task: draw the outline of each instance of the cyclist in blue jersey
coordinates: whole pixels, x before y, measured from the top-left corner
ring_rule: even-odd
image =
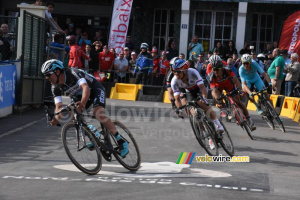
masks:
[[[251,56],[248,54],[243,54],[242,59],[241,57],[242,64],[239,69],[239,74],[241,79],[243,91],[250,96],[249,100],[254,103],[257,108],[257,110],[258,114],[262,115],[263,113],[260,106],[255,101],[253,97],[254,95],[251,90],[253,86],[255,87],[257,91],[264,90],[265,86],[263,82],[258,73],[260,73],[265,79],[269,84],[271,87],[272,85],[271,81],[270,79],[266,72],[264,72],[261,68],[256,62],[252,62]]]
[[[114,135],[120,147],[120,153],[121,157],[125,157],[129,152],[128,147],[128,143],[122,139],[115,126],[109,117],[105,116],[105,90],[103,86],[98,82],[96,78],[80,69],[70,68],[65,69],[62,62],[56,59],[52,59],[45,62],[42,67],[41,70],[46,79],[51,82],[55,105],[55,112],[57,112],[63,107],[62,100],[62,96],[68,96],[76,101],[76,108],[79,113],[85,108],[89,108],[93,103],[93,113],[95,117],[110,133],[110,134]],[[56,126],[60,120],[60,115],[56,115],[50,123],[52,126]]]

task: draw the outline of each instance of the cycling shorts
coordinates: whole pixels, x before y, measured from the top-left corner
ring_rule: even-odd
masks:
[[[242,82],[246,81],[248,87],[249,87],[250,89],[253,84],[258,91],[259,91],[264,89],[265,87],[265,85],[259,76],[258,75],[258,79],[257,77],[253,79],[249,79],[251,80],[247,79],[247,80],[242,79]],[[244,87],[244,84],[241,85]]]

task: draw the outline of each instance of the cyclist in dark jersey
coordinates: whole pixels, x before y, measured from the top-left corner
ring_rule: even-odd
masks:
[[[82,70],[71,68],[64,69],[63,63],[61,61],[54,59],[45,62],[42,67],[41,71],[45,76],[47,80],[51,82],[52,86],[52,91],[54,96],[54,100],[56,107],[55,112],[59,111],[63,107],[62,102],[62,96],[68,96],[76,101],[76,109],[80,112],[85,108],[89,108],[93,103],[93,113],[96,118],[99,122],[103,124],[106,129],[109,130],[110,134],[114,135],[120,147],[120,153],[122,157],[126,156],[128,153],[128,143],[122,139],[120,135],[117,131],[115,125],[111,121],[109,117],[105,116],[105,90],[103,86],[98,82],[96,78]],[[54,126],[58,124],[61,116],[57,115],[51,120],[50,124]]]

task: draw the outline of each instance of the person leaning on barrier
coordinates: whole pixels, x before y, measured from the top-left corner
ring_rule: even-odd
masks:
[[[65,31],[62,30],[54,19],[53,20],[52,13],[54,9],[54,5],[55,6],[53,2],[48,2],[47,4],[47,8],[48,8],[45,12],[46,19],[47,19],[52,29],[57,31],[61,34],[65,35],[66,34]]]
[[[128,69],[128,62],[126,58],[124,58],[124,51],[122,51],[119,53],[119,57],[117,57],[114,61],[114,67],[115,73],[114,82],[122,83],[126,83],[126,73]]]
[[[142,83],[145,85],[147,85],[148,78],[149,74],[151,74],[153,66],[153,60],[151,54],[147,52],[148,46],[148,44],[146,43],[142,43],[140,47],[141,51],[137,58],[137,66],[134,70],[134,74],[136,74],[136,79],[135,84],[139,84]]]

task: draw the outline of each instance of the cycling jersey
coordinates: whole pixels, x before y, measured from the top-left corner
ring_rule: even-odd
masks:
[[[240,76],[241,80],[242,83],[246,81],[247,85],[249,88],[254,84],[257,90],[262,90],[265,86],[263,82],[259,76],[258,71],[260,74],[264,73],[264,72],[259,65],[255,62],[251,62],[251,65],[252,67],[250,71],[246,70],[243,65],[240,66],[239,71]],[[244,83],[242,86],[244,87]]]
[[[197,88],[199,85],[204,84],[203,80],[199,73],[196,69],[190,68],[189,68],[186,73],[187,73],[186,76],[187,76],[188,84],[185,84],[182,80],[178,79],[175,75],[172,79],[171,84],[172,91],[173,89],[174,96],[180,95],[180,88],[184,88],[187,92],[193,91],[192,90]]]
[[[87,103],[86,109],[87,108],[93,103],[95,107],[100,106],[105,107],[105,90],[102,85],[98,82],[96,78],[82,70],[79,69],[69,68],[64,71],[65,80],[65,84],[58,84],[52,85],[52,92],[54,96],[55,105],[56,104],[63,101],[61,96],[68,96],[73,99],[77,101],[81,100],[80,96],[82,95],[82,90],[81,85],[85,83],[87,84],[90,89],[90,97]]]
[[[173,75],[172,70],[169,70],[166,76],[166,80],[167,88],[170,88],[171,87],[171,83],[173,76],[174,78],[174,73]]]
[[[228,92],[232,91],[234,89],[234,85],[232,81],[233,78],[236,77],[234,72],[228,68],[226,67],[223,68],[223,73],[221,78],[217,77],[214,73],[215,72],[211,72],[209,75],[209,79],[211,88],[218,88],[222,93],[222,90],[226,90]]]

